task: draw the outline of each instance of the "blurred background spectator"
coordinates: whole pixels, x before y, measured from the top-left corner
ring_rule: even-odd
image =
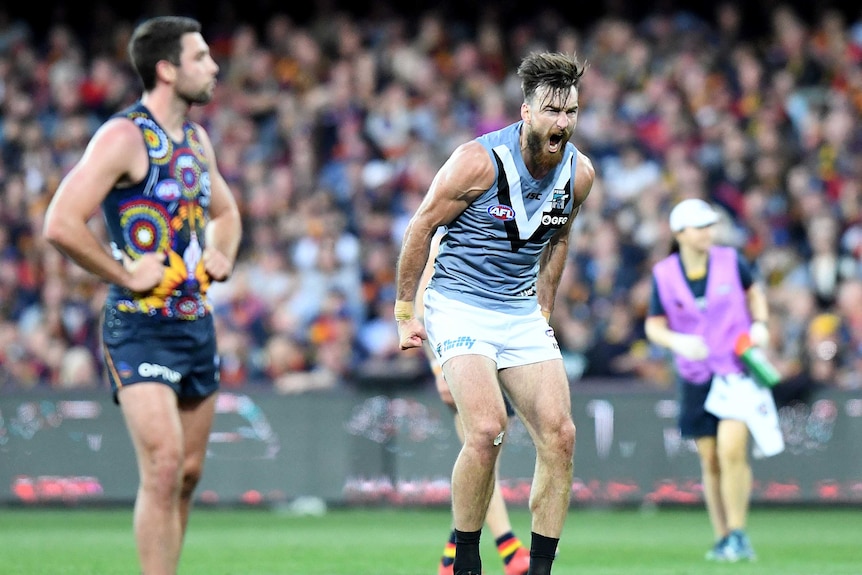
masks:
[[[553,319],[572,380],[668,389],[674,380],[665,355],[647,344],[643,332],[650,268],[671,246],[666,213],[680,198],[702,197],[721,209],[723,241],[739,247],[759,268],[769,288],[773,358],[788,380],[788,401],[817,386],[862,387],[862,110],[862,13],[832,8],[828,2],[621,3],[612,1],[583,5],[572,19],[541,2],[525,12],[506,2],[471,10],[466,3],[343,3],[332,0],[289,7],[267,2],[164,1],[120,6],[94,2],[90,10],[70,9],[60,1],[41,11],[21,3],[0,10],[0,391],[103,387],[96,343],[103,286],[59,256],[40,239],[42,214],[59,181],[100,123],[139,94],[124,51],[130,28],[138,18],[159,13],[185,13],[198,17],[222,71],[215,99],[194,116],[207,127],[220,154],[220,166],[243,210],[246,233],[234,278],[213,288],[225,387],[257,386],[290,393],[371,383],[431,381],[423,354],[400,352],[391,318],[395,261],[404,227],[444,158],[461,142],[518,119],[521,92],[514,72],[519,58],[532,49],[576,51],[589,65],[580,96],[581,113],[574,143],[593,159],[599,178],[578,219]],[[99,217],[91,223],[102,234]]]

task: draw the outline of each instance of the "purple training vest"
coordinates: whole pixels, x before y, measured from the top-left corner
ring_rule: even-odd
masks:
[[[700,310],[684,275],[678,254],[673,254],[658,262],[653,270],[660,299],[671,330],[678,332],[703,336],[710,350],[709,358],[695,362],[675,354],[676,366],[681,377],[690,382],[700,384],[708,382],[712,376],[744,372],[743,366],[733,351],[737,336],[748,330],[751,323],[745,292],[739,274],[736,249],[717,246],[710,249],[705,299],[706,309]]]

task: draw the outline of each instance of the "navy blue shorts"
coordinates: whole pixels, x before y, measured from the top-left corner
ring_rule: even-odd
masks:
[[[160,317],[148,317],[140,314],[121,312],[108,305],[103,316],[102,333],[106,369],[116,403],[119,388],[141,382],[158,382],[170,386],[180,399],[186,399],[206,397],[217,391],[219,384],[219,361],[213,317],[209,315],[197,320],[167,320]]]
[[[704,409],[704,405],[711,386],[711,380],[701,384],[696,384],[680,379],[679,384],[680,397],[679,426],[682,437],[688,438],[697,438],[706,436],[715,437],[717,433],[719,419]]]

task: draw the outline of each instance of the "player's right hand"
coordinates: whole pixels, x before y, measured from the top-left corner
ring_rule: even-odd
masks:
[[[687,359],[696,361],[706,359],[709,354],[709,348],[704,340],[701,336],[697,335],[678,333],[674,333],[671,343],[671,350],[675,353]]]
[[[123,253],[123,266],[129,274],[125,287],[132,291],[139,293],[145,293],[150,291],[159,285],[162,281],[165,271],[165,263],[167,256],[165,253],[152,252],[143,254],[137,259],[133,260],[125,253]]]
[[[402,320],[396,320],[401,350],[419,347],[423,346],[423,342],[427,337],[423,323],[419,318],[413,317],[413,318]]]

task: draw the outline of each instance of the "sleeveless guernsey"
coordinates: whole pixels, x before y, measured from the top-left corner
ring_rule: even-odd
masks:
[[[573,144],[567,143],[563,152],[563,161],[542,180],[533,179],[526,167],[520,151],[519,138],[522,122],[517,123],[477,138],[487,151],[495,167],[495,183],[467,207],[446,229],[435,264],[434,273],[428,287],[449,298],[480,307],[489,307],[502,312],[524,315],[535,311],[537,305],[536,284],[540,254],[554,233],[568,222],[573,210],[573,192],[577,151]]]
[[[209,216],[210,192],[208,164],[194,124],[186,121],[183,127],[183,140],[176,142],[158,125],[144,105],[139,102],[116,115],[130,119],[140,128],[149,156],[149,172],[144,180],[132,186],[113,188],[101,204],[114,257],[120,261],[124,253],[133,260],[148,252],[166,253],[166,269],[162,283],[150,292],[139,294],[115,285],[110,286],[106,304],[119,311],[178,320],[192,320],[204,317],[212,311],[205,295],[211,282],[203,266],[204,229]]]
[[[679,374],[685,379],[693,383],[707,383],[713,375],[724,375],[743,372],[743,366],[733,350],[736,340],[741,333],[747,332],[751,322],[744,288],[740,277],[736,249],[724,246],[713,246],[709,253],[705,309],[700,309],[685,279],[678,254],[672,254],[657,263],[654,268],[654,275],[660,298],[671,330],[703,336],[710,350],[709,357],[703,360],[689,360],[675,354],[675,360]]]

